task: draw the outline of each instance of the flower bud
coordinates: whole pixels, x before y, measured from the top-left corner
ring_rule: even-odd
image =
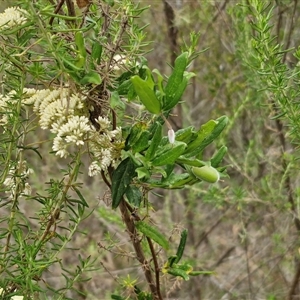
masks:
[[[175,133],[173,129],[169,129],[171,130],[168,130],[168,138],[170,143],[173,144],[174,144],[175,140]]]

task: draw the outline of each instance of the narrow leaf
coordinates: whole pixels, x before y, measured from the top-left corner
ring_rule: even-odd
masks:
[[[204,139],[208,137],[212,132],[218,123],[214,120],[211,120],[201,126],[197,133],[197,135],[195,139],[190,143],[189,143],[185,153],[189,153],[193,152],[200,146]]]
[[[167,273],[168,273],[174,276],[178,277],[182,277],[185,281],[189,280],[189,278],[188,274],[184,270],[177,268],[169,268],[167,269]]]
[[[168,241],[163,234],[158,231],[157,229],[142,221],[137,221],[135,224],[138,231],[154,241],[166,250],[169,249],[169,245]]]
[[[187,237],[187,233],[188,233],[187,229],[184,229],[181,234],[181,237],[179,245],[177,250],[175,263],[177,264],[180,260],[183,254],[185,248]]]
[[[95,62],[99,65],[101,60],[102,51],[102,47],[100,43],[96,41],[93,41],[92,51],[91,56]]]
[[[224,144],[213,156],[211,159],[211,166],[216,168],[216,167],[220,166],[219,165],[222,161],[228,150],[226,146]]]
[[[76,193],[80,199],[82,201],[80,202],[83,206],[88,207],[89,207],[83,196],[79,190],[79,189],[74,186],[72,188]]]
[[[165,88],[165,95],[166,95],[163,109],[165,110],[169,110],[173,108],[178,102],[186,87],[187,86],[188,78],[184,78],[184,72],[187,66],[188,62],[188,52],[184,52],[176,58],[173,72],[172,73],[168,80],[167,84]]]

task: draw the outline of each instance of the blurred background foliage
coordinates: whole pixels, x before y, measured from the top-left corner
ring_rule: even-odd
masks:
[[[298,299],[300,292],[299,286],[300,266],[299,249],[300,245],[298,220],[300,204],[298,145],[297,135],[291,134],[295,124],[287,117],[274,118],[277,114],[286,113],[277,102],[276,93],[268,88],[268,82],[261,77],[263,69],[267,70],[269,60],[260,61],[252,39],[260,36],[252,25],[258,22],[256,11],[247,10],[248,0],[227,0],[219,1],[196,0],[149,1],[137,1],[150,6],[143,14],[139,22],[146,25],[147,40],[152,40],[147,57],[150,69],[157,68],[163,74],[169,74],[174,56],[189,38],[191,31],[200,35],[198,50],[205,50],[192,64],[189,69],[197,74],[184,96],[181,110],[175,111],[172,119],[176,128],[192,125],[197,128],[211,118],[226,114],[231,121],[218,143],[228,145],[229,151],[225,160],[230,178],[225,178],[216,185],[203,184],[178,191],[173,190],[151,195],[155,215],[155,222],[178,242],[181,228],[188,227],[189,233],[185,256],[192,258],[195,269],[213,270],[215,275],[192,278],[189,282],[169,281],[163,277],[162,283],[170,299]],[[106,190],[99,185],[99,178],[91,178],[82,174],[83,192],[93,211],[91,217],[83,222],[80,227],[85,234],[72,242],[77,251],[67,251],[61,259],[70,266],[77,263],[77,255],[97,257],[99,270],[91,273],[91,280],[76,287],[87,296],[76,295],[74,299],[110,299],[110,293],[117,288],[130,273],[133,279],[139,273],[138,283],[143,281],[143,276],[138,267],[133,267],[127,251],[128,239],[124,232],[124,227],[117,213],[105,207]],[[299,44],[300,32],[299,19],[300,5],[297,0],[257,1],[250,3],[263,2],[266,15],[272,10],[269,22],[272,41],[280,46],[282,50],[293,49],[285,53],[278,51],[282,65],[296,73],[298,60],[294,54]],[[49,156],[44,155],[43,166],[36,178],[36,182],[45,182],[54,176],[61,167],[60,162],[46,161]],[[43,280],[59,287],[62,277],[58,270],[50,269]],[[285,99],[295,105],[300,101],[295,92],[292,98]],[[9,5],[15,1],[1,1],[1,11]],[[258,69],[257,62],[266,64]],[[295,79],[294,89],[300,86]],[[23,209],[31,209],[25,202]],[[208,155],[215,151],[210,146]],[[284,90],[291,89],[289,82]]]

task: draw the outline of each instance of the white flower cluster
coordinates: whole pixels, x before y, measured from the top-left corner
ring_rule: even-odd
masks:
[[[87,109],[85,103],[85,97],[77,93],[71,93],[67,88],[54,90],[47,89],[39,90],[26,88],[23,91],[22,105],[32,105],[34,111],[39,117],[39,122],[42,129],[49,129],[55,135],[52,148],[60,158],[66,158],[69,154],[67,147],[71,145],[82,146],[88,141],[89,147],[89,151],[93,156],[93,161],[89,168],[89,176],[93,176],[99,174],[101,170],[106,171],[110,165],[115,165],[121,155],[121,151],[125,145],[122,139],[122,132],[120,127],[111,131],[112,126],[111,121],[106,117],[99,116],[95,121],[99,124],[99,131],[92,126],[89,119],[86,115],[88,115]],[[14,91],[5,96],[0,96],[0,112],[5,113],[7,106],[7,102],[12,100],[15,93]],[[0,120],[0,124],[6,124],[7,112]],[[6,185],[13,184],[7,180]]]
[[[88,171],[89,176],[94,176],[100,174],[101,170],[105,171],[110,165],[114,165],[120,157],[121,151],[123,148],[122,136],[122,132],[120,127],[114,130],[110,130],[112,125],[107,117],[100,117],[96,121],[100,126],[100,133],[94,130],[92,135],[91,135],[89,144],[90,146],[90,150],[93,155],[95,159],[91,164]]]
[[[129,63],[128,62],[128,61],[124,55],[117,54],[113,56],[114,63],[115,63],[113,68],[115,71],[119,71],[121,68],[121,66],[123,66]]]
[[[59,157],[67,157],[68,155],[67,147],[72,144],[77,146],[84,145],[88,132],[93,130],[89,123],[89,119],[85,116],[79,116],[82,112],[84,108],[84,102],[85,98],[81,95],[77,93],[71,93],[69,89],[63,88],[65,89],[58,89],[54,90],[46,89],[41,90],[29,89],[24,89],[25,97],[23,104],[28,105],[33,105],[33,109],[40,118],[39,122],[42,129],[51,129],[49,130],[57,136],[54,139],[52,148]]]
[[[0,14],[0,30],[5,29],[11,29],[17,25],[21,25],[25,23],[27,19],[23,16],[26,15],[26,11],[23,10],[17,7],[11,7],[6,9],[5,8],[4,12]]]
[[[53,150],[56,151],[56,155],[63,157],[67,157],[69,153],[66,148],[70,144],[74,144],[78,146],[83,145],[87,137],[87,135],[92,129],[89,123],[89,119],[84,116],[71,116],[66,123],[61,126],[57,131],[57,135],[54,139],[53,144]]]
[[[31,194],[31,187],[29,183],[25,182],[28,178],[30,174],[34,172],[32,169],[27,167],[27,163],[26,161],[22,161],[22,162],[10,169],[8,175],[5,180],[4,183],[8,190],[7,192],[11,194],[11,198],[13,198],[16,192],[20,193],[21,195],[25,195],[27,196]],[[17,192],[16,189],[16,172],[18,173],[17,178],[21,179],[22,183],[21,185],[18,185],[19,190]]]
[[[54,90],[46,89],[41,90],[29,89],[24,89],[25,94],[28,98],[23,101],[23,103],[28,105],[33,104],[33,109],[40,117],[40,124],[42,129],[46,129],[52,127],[50,132],[57,133],[62,124],[66,122],[68,116],[73,115],[84,107],[84,97],[76,93],[70,93],[69,89],[63,88],[65,89],[58,89]]]
[[[12,104],[13,99],[12,97],[14,93],[12,92],[7,95],[1,95],[0,93],[0,125],[5,126],[8,122],[10,114],[11,115],[9,106],[13,105]]]

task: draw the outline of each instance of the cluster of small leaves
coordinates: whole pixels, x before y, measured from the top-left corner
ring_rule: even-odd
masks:
[[[100,100],[90,94],[97,87],[102,86],[101,93],[107,95],[107,89],[113,89],[113,80],[118,70],[128,68],[126,59],[116,59],[116,54],[121,52],[133,62],[140,53],[143,37],[141,31],[138,27],[128,30],[135,19],[143,10],[136,6],[130,1],[116,1],[114,8],[108,3],[101,3],[91,6],[89,16],[83,15],[78,11],[76,16],[68,16],[66,6],[62,7],[58,13],[54,12],[55,7],[44,1],[22,1],[22,9],[10,9],[7,13],[7,18],[14,17],[15,22],[1,23],[0,54],[2,85],[0,116],[1,122],[6,126],[1,127],[1,208],[6,210],[6,215],[0,219],[1,226],[0,267],[2,296],[12,297],[16,295],[31,296],[40,291],[40,277],[50,266],[59,262],[58,255],[67,248],[82,221],[88,216],[86,210],[88,206],[80,190],[81,186],[78,180],[84,149],[78,148],[76,152],[69,156],[69,166],[63,171],[61,179],[50,179],[43,188],[45,192],[38,194],[24,194],[24,187],[30,177],[23,171],[28,169],[25,158],[34,153],[37,159],[41,158],[37,145],[43,142],[36,140],[32,142],[28,135],[37,129],[37,119],[30,107],[24,106],[24,88],[30,85],[40,89],[46,88],[55,89],[68,89],[72,92],[81,93],[89,99],[81,114],[86,115],[87,110],[96,111]],[[94,263],[81,257],[81,267],[74,274],[66,273],[66,286],[56,293],[64,300],[66,291],[72,289],[75,282],[80,280],[82,274]],[[32,204],[32,210],[29,215],[19,208],[19,203],[25,199]],[[102,102],[104,112],[109,106],[107,98]],[[100,11],[107,13],[103,18],[99,16]],[[65,114],[70,112],[67,106]],[[16,15],[8,15],[12,11]],[[29,219],[35,220],[34,225]],[[18,14],[23,14],[22,20]],[[131,43],[127,45],[128,41],[136,41]],[[48,289],[53,290],[49,284]]]
[[[88,204],[80,190],[81,186],[78,180],[84,154],[90,149],[89,154],[94,163],[102,159],[101,167],[93,165],[90,174],[101,173],[106,184],[110,187],[112,196],[112,208],[120,207],[122,215],[137,253],[142,250],[136,234],[145,235],[155,268],[156,286],[148,279],[151,292],[160,296],[159,277],[159,267],[152,241],[168,252],[170,248],[168,239],[156,228],[138,216],[138,211],[144,195],[152,188],[177,189],[203,181],[215,184],[226,169],[219,166],[228,149],[224,146],[220,147],[212,158],[203,161],[203,150],[220,135],[228,123],[226,116],[206,122],[197,130],[192,126],[174,132],[167,120],[171,110],[179,103],[190,80],[195,74],[187,71],[190,63],[196,56],[193,49],[196,43],[195,36],[191,38],[192,46],[177,57],[172,73],[167,79],[157,70],[150,70],[145,59],[141,57],[144,37],[143,29],[135,26],[134,21],[144,9],[130,1],[101,1],[88,5],[85,12],[75,11],[72,1],[66,0],[67,5],[60,6],[64,1],[56,5],[40,2],[25,1],[20,11],[26,16],[19,21],[11,23],[15,28],[3,26],[4,33],[0,41],[0,60],[4,79],[1,115],[5,125],[3,129],[1,183],[5,184],[8,178],[12,188],[11,199],[3,204],[9,213],[9,217],[1,218],[0,223],[9,225],[0,232],[4,242],[0,249],[2,260],[0,272],[6,279],[0,283],[4,288],[4,296],[13,296],[17,293],[29,297],[41,291],[39,283],[44,271],[59,261],[58,256],[68,245],[77,231],[80,223],[87,215]],[[30,150],[39,155],[38,149],[27,143],[27,133],[36,130],[37,118],[42,119],[47,110],[40,108],[36,117],[32,112],[25,89],[29,84],[34,86],[32,101],[44,101],[45,109],[54,104],[49,100],[38,99],[39,91],[55,92],[55,101],[63,103],[61,111],[53,110],[53,115],[46,115],[48,125],[40,128],[62,133],[54,139],[54,151],[69,159],[68,167],[62,171],[61,179],[50,179],[43,192],[32,195],[24,193],[29,174],[24,158]],[[183,231],[176,255],[170,256],[162,272],[188,280],[190,275],[199,275],[203,272],[193,271],[190,264],[180,263],[187,237],[187,231]],[[48,287],[61,299],[65,299],[67,292],[75,289],[74,284],[86,280],[81,274],[90,270],[94,260],[79,258],[80,264],[74,273],[61,266],[66,282],[65,286],[59,289]],[[42,208],[28,216],[19,210],[20,201],[25,195],[27,200],[40,204]],[[70,156],[57,146],[65,140],[78,146]],[[152,299],[151,295],[133,286],[139,299]],[[76,109],[71,105],[72,95],[80,95]],[[138,209],[134,221],[127,216],[129,212],[133,214],[133,206]],[[168,137],[163,136],[164,123],[169,128]],[[37,221],[38,228],[34,229],[28,218]],[[128,106],[135,109],[131,115],[126,115]],[[81,120],[84,129],[81,133],[79,129]],[[124,123],[123,116],[128,117],[129,121]],[[145,274],[153,271],[145,267]],[[139,263],[145,263],[149,260],[141,259]],[[8,191],[8,185],[0,190]],[[119,136],[122,131],[122,140]]]
[[[259,76],[260,80],[255,82],[251,79],[253,76],[248,77],[260,90],[265,92],[266,97],[263,101],[272,105],[273,113],[272,119],[279,119],[287,121],[291,129],[289,133],[294,143],[299,144],[300,138],[299,105],[296,100],[299,96],[299,91],[298,87],[299,79],[299,68],[298,64],[294,65],[291,69],[286,62],[286,55],[294,50],[294,56],[300,60],[299,49],[285,49],[279,44],[272,24],[273,10],[270,3],[254,0],[245,5],[235,10],[237,13],[241,14],[250,22],[250,26],[243,25],[240,29],[243,30],[244,42],[239,44],[243,48],[239,50],[246,65],[251,71],[255,73],[255,77]],[[251,49],[250,53],[244,50],[247,46]],[[238,16],[235,20],[242,20]]]
[[[227,117],[225,116],[215,120],[211,120],[205,124],[197,131],[192,127],[185,128],[176,132],[174,143],[170,143],[167,137],[162,137],[162,126],[158,119],[155,123],[148,125],[142,123],[138,123],[132,127],[126,141],[125,148],[128,157],[121,163],[113,174],[112,183],[112,189],[113,209],[118,206],[124,194],[131,204],[139,206],[141,199],[142,192],[138,193],[136,187],[143,187],[150,190],[156,187],[171,189],[180,189],[187,185],[194,184],[202,180],[212,183],[219,181],[219,174],[216,169],[221,162],[227,151],[227,147],[222,146],[209,161],[202,161],[203,150],[218,137],[225,127],[228,121]],[[175,173],[174,170],[176,165],[181,167],[181,172]],[[219,172],[225,171],[223,167],[220,167]]]

